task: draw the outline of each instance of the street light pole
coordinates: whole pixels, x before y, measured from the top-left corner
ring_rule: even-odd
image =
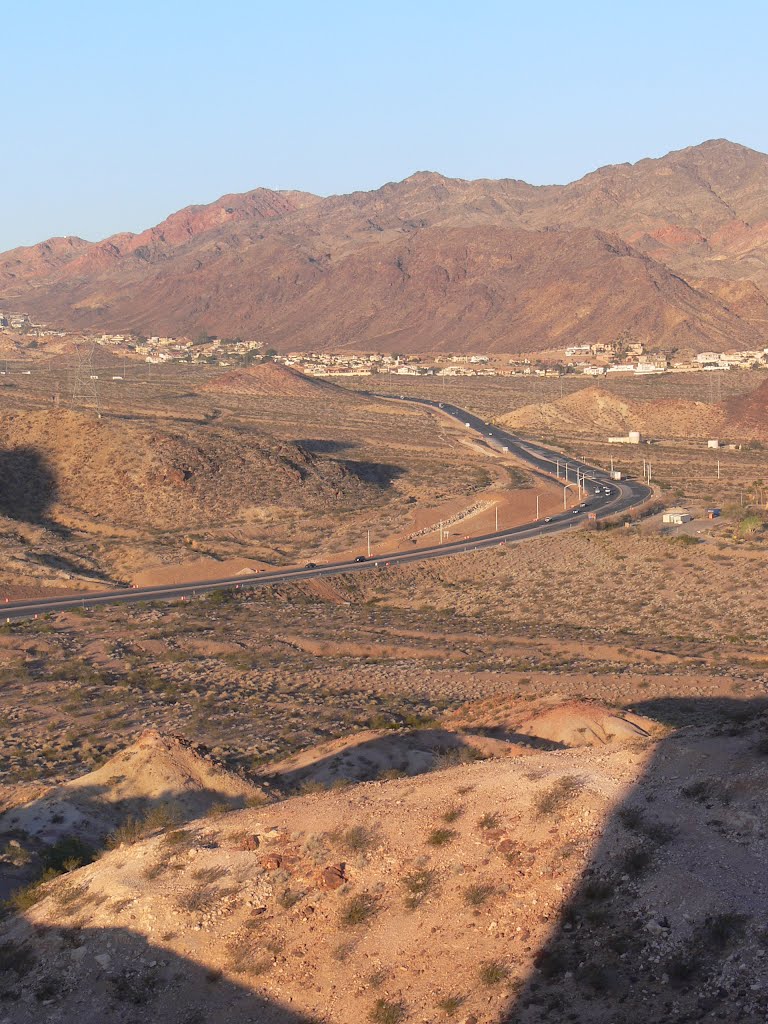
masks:
[[[537,492],[536,497],[536,520],[538,521],[540,516],[539,515],[539,495]]]
[[[367,531],[367,555],[369,559],[371,556],[371,548],[370,527]]]

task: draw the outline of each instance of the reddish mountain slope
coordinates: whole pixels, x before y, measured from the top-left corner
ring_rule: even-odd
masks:
[[[568,186],[535,187],[516,180],[460,181],[425,171],[374,191],[326,198],[260,189],[182,211],[141,235],[119,235],[98,244],[62,238],[0,257],[0,302],[67,325],[177,334],[201,331],[260,337],[277,347],[438,349],[517,351],[608,339],[625,330],[654,345],[699,348],[763,345],[768,332],[768,156],[721,140],[634,164],[605,167]]]

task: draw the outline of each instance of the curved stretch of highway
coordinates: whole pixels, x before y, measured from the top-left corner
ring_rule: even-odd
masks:
[[[220,589],[253,587],[286,581],[302,580],[381,568],[430,559],[491,547],[503,543],[513,543],[566,530],[589,518],[602,518],[626,511],[646,501],[652,494],[650,488],[639,482],[630,480],[613,481],[607,472],[506,432],[451,404],[422,399],[388,398],[428,407],[457,421],[469,433],[480,436],[490,449],[500,453],[507,452],[526,465],[536,476],[559,479],[576,507],[538,521],[473,538],[447,542],[437,546],[380,554],[365,560],[338,562],[308,567],[265,571],[251,577],[237,576],[200,582],[92,592],[79,591],[69,596],[0,603],[0,616],[17,619],[83,606],[90,607],[100,604],[181,599]]]

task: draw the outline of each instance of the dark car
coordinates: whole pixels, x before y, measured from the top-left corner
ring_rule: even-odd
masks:
[[[355,558],[355,562],[365,562],[366,560],[366,556],[360,555]]]
[[[308,562],[305,566],[306,569],[312,569],[317,568],[317,563],[312,562]]]

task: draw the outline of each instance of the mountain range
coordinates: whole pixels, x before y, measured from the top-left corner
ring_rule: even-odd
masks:
[[[191,336],[201,333],[256,338],[280,350],[334,350],[531,352],[629,337],[661,351],[758,348],[768,345],[768,156],[726,140],[713,140],[654,159],[603,167],[568,185],[535,186],[513,179],[465,181],[423,171],[373,191],[324,198],[301,192],[258,189],[182,210],[140,234],[123,233],[95,243],[75,237],[58,238],[0,254],[0,304],[62,327]]]

